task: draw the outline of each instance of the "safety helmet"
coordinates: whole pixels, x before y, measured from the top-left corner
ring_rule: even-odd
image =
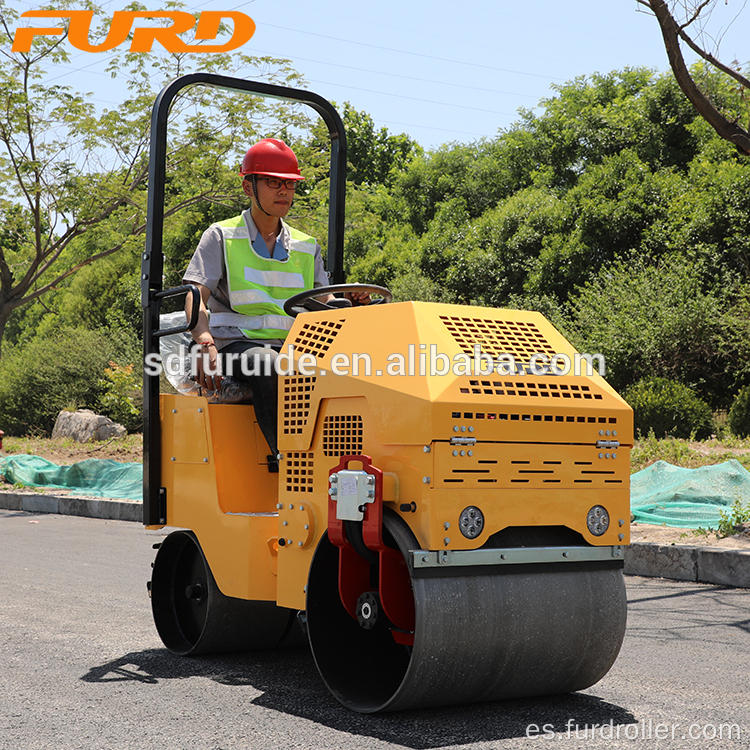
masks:
[[[297,159],[292,149],[279,139],[268,138],[259,141],[250,148],[243,158],[240,173],[244,176],[250,174],[283,179],[302,180]]]

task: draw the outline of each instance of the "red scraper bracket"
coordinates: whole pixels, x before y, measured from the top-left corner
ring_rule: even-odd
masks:
[[[388,546],[383,539],[383,471],[372,465],[371,457],[364,455],[346,455],[341,457],[338,465],[329,471],[329,477],[348,470],[351,463],[360,463],[362,468],[355,471],[374,477],[374,485],[370,479],[368,485],[375,494],[358,507],[363,516],[362,520],[351,523],[361,523],[362,539],[366,548],[377,555],[377,569],[378,591],[381,607],[392,625],[391,632],[397,642],[412,646],[415,618],[414,601],[408,569],[402,554],[396,549]],[[328,533],[330,541],[339,548],[339,592],[342,603],[349,615],[357,620],[357,604],[361,595],[373,590],[371,571],[373,564],[360,554],[346,533],[345,520],[340,517],[337,498],[329,493],[328,510]]]

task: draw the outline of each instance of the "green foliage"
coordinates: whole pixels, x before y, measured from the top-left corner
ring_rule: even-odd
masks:
[[[737,395],[732,405],[728,418],[728,425],[732,434],[742,438],[750,436],[750,386],[742,389]]]
[[[703,290],[704,273],[700,266],[687,264],[677,255],[657,265],[638,260],[629,265],[621,262],[602,269],[592,281],[577,292],[570,302],[573,342],[580,351],[604,354],[607,364],[607,379],[618,390],[643,378],[646,373],[691,384],[719,401],[728,390],[731,373],[727,373],[728,362],[719,355],[724,333],[723,319],[729,306],[727,289]]]
[[[108,367],[104,369],[104,377],[99,383],[103,391],[99,398],[99,412],[127,428],[130,433],[141,429],[143,420],[142,377],[134,375],[134,364],[122,366],[114,362],[110,362]]]
[[[658,377],[650,377],[640,381],[626,389],[623,395],[634,411],[634,421],[637,432],[642,435],[649,435],[652,431],[657,438],[669,436],[680,438],[695,437],[702,439],[711,434],[713,426],[711,407],[696,395],[694,391],[681,383]]]
[[[72,405],[95,409],[104,391],[102,384],[105,369],[110,361],[118,358],[117,345],[109,335],[81,328],[57,330],[50,336],[36,338],[24,347],[18,347],[7,353],[0,362],[0,423],[8,435],[22,435],[34,430],[50,434],[59,412]]]
[[[719,538],[734,535],[742,525],[750,521],[750,503],[746,503],[738,498],[733,501],[729,511],[720,511],[720,518],[717,529],[717,535]]]

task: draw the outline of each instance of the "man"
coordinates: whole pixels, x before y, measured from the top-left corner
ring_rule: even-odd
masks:
[[[277,418],[278,382],[274,364],[293,320],[282,311],[285,300],[302,291],[329,284],[316,239],[292,228],[283,221],[290,209],[298,183],[302,178],[295,154],[282,140],[270,138],[261,140],[250,148],[243,159],[241,169],[243,193],[251,200],[251,208],[237,217],[214,224],[206,230],[184,275],[183,282],[197,285],[201,295],[199,320],[191,335],[205,356],[198,356],[196,379],[200,386],[210,391],[222,391],[222,377],[218,372],[229,372],[229,354],[235,358],[231,368],[233,377],[250,385],[257,419],[270,448],[269,471],[277,471]],[[355,293],[346,296],[361,304],[369,303],[369,294]],[[189,317],[192,301],[189,297],[185,308]],[[209,324],[207,306],[212,311]]]

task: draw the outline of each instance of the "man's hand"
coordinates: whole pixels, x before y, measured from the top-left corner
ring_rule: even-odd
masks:
[[[368,305],[371,301],[371,296],[369,292],[350,291],[344,294],[345,298],[351,300],[354,305]]]
[[[196,358],[196,382],[203,388],[209,391],[220,391],[222,379],[218,362],[218,350],[213,342],[198,344],[198,354]]]

